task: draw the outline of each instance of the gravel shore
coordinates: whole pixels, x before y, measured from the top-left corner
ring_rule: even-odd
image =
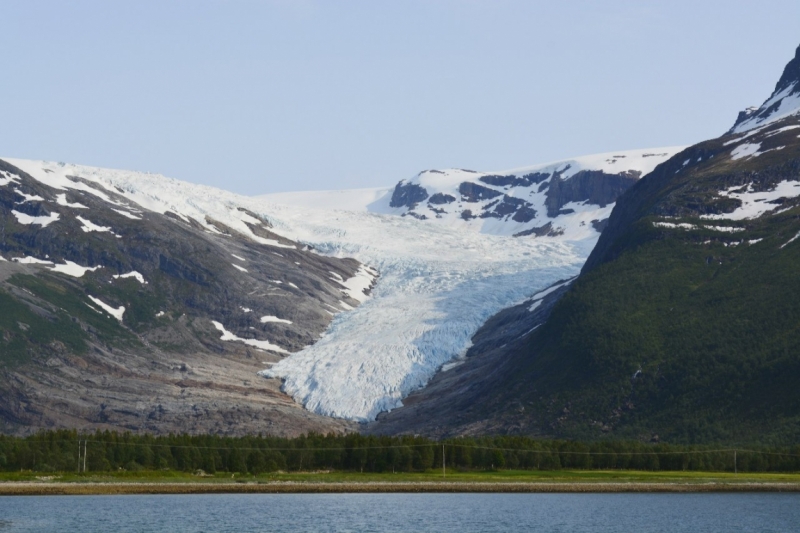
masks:
[[[374,482],[358,483],[345,482],[337,483],[293,482],[239,483],[120,483],[2,482],[0,486],[0,496],[25,495],[84,495],[119,494],[202,494],[225,493],[472,493],[618,493],[645,492],[659,493],[696,492],[800,492],[800,483],[722,483],[718,482],[702,483],[608,483],[598,482],[576,483],[519,483],[411,482],[389,483]]]

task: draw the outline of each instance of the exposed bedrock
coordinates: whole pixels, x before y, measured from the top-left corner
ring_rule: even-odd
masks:
[[[390,201],[390,207],[407,207],[410,209],[414,207],[419,203],[427,199],[430,196],[425,188],[417,184],[401,181],[395,188]]]
[[[555,176],[550,182],[545,201],[548,216],[552,218],[558,216],[563,206],[571,202],[586,202],[604,207],[613,202],[639,179],[640,173],[636,171],[628,171],[618,174],[608,174],[602,171],[584,170],[565,180]]]
[[[464,182],[459,185],[459,192],[461,195],[463,200],[467,202],[478,202],[503,195],[502,192],[470,182]]]

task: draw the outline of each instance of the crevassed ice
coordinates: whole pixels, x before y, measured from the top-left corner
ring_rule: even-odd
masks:
[[[397,408],[411,391],[423,386],[443,365],[463,354],[476,330],[496,312],[521,301],[558,280],[576,275],[595,242],[519,239],[468,232],[411,219],[363,212],[336,212],[302,207],[270,206],[277,230],[326,254],[356,258],[381,274],[370,298],[352,311],[337,314],[326,334],[318,342],[263,371],[262,375],[284,379],[284,390],[310,410],[321,414],[361,421],[373,420],[379,412]],[[366,275],[358,283],[366,283]]]

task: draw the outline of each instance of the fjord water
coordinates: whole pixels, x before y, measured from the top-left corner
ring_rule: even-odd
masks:
[[[800,494],[709,494],[340,494],[105,496],[0,497],[0,532],[130,532],[141,533],[184,532],[188,533],[215,532],[352,532],[356,533],[471,532],[565,532],[576,533],[647,532],[694,533],[717,532],[783,532],[800,531]]]

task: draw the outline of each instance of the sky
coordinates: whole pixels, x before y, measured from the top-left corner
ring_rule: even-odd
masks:
[[[87,1],[0,0],[0,156],[49,160],[152,172],[250,195],[274,192],[390,186],[425,169],[455,167],[487,171],[532,165],[579,155],[628,149],[690,144],[720,135],[731,127],[739,110],[765,101],[800,41],[798,0],[660,1],[417,0]]]

